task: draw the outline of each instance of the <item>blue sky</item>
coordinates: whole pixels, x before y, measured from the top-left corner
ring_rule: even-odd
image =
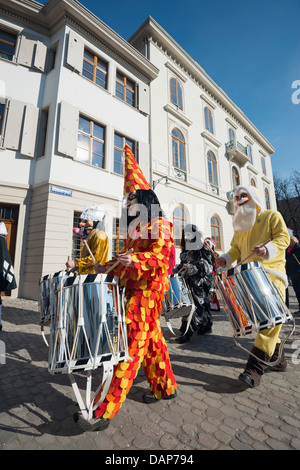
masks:
[[[228,95],[270,142],[276,150],[272,158],[273,172],[287,179],[295,170],[300,171],[300,104],[293,104],[292,99],[293,92],[300,102],[300,85],[299,92],[291,86],[296,79],[300,83],[300,0],[188,0],[182,1],[172,0],[114,0],[107,2],[96,0],[81,0],[82,4],[126,40],[130,37],[150,14],[161,26],[189,55],[201,65],[208,74]]]

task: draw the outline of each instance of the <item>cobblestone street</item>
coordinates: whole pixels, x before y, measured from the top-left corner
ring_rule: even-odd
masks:
[[[194,336],[190,343],[182,345],[175,342],[163,319],[161,321],[178,385],[178,396],[173,400],[147,405],[142,402],[142,395],[148,387],[141,368],[127,399],[106,431],[82,433],[73,421],[73,413],[79,409],[67,375],[52,375],[47,371],[48,350],[43,340],[39,325],[38,303],[33,301],[3,297],[3,329],[0,336],[6,347],[6,364],[0,364],[0,450],[42,450],[46,449],[135,451],[140,450],[174,451],[217,450],[300,450],[300,364],[295,341],[300,339],[299,328],[300,314],[295,314],[296,332],[286,343],[285,352],[288,362],[288,370],[284,373],[271,372],[264,375],[260,387],[252,389],[246,388],[238,379],[248,355],[233,343],[232,329],[223,312],[213,313],[214,324],[212,334],[204,336]],[[250,349],[253,341],[253,336],[240,339],[241,344]],[[94,386],[98,385],[101,375],[101,368],[94,372]],[[295,312],[297,305],[290,287],[291,300],[290,311]],[[84,374],[77,373],[80,389],[85,387]],[[281,338],[291,329],[291,323],[283,326]]]

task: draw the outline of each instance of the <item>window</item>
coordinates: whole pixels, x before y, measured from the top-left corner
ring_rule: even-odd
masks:
[[[125,143],[129,146],[133,153],[135,153],[134,150],[134,142],[127,139],[123,136],[116,134],[115,133],[114,140],[114,160],[113,171],[118,174],[123,175],[123,148],[124,150]],[[135,157],[138,162],[136,155],[135,156]]]
[[[205,128],[211,132],[212,133],[214,133],[213,124],[213,119],[211,110],[207,107],[204,108],[205,122]]]
[[[250,185],[254,186],[255,188],[256,186],[256,182],[254,178],[252,177],[250,180]]]
[[[3,30],[0,30],[0,58],[3,58],[12,61],[15,51],[17,37],[14,35],[7,32]]]
[[[265,158],[263,157],[261,157],[262,170],[264,174],[265,176],[266,174],[266,167]]]
[[[117,72],[116,79],[116,96],[131,106],[135,106],[135,83],[127,78],[127,77]]]
[[[184,210],[182,206],[177,206],[179,207],[176,207],[173,213],[173,217],[174,233],[173,232],[174,238],[174,246],[178,248],[182,247],[181,246],[182,232],[186,224],[186,216]]]
[[[183,109],[182,100],[182,89],[180,84],[178,80],[174,77],[173,76],[170,80],[170,88],[171,102],[177,106],[181,109]]]
[[[220,250],[222,249],[221,244],[221,234],[220,223],[218,217],[214,216],[211,219],[211,237],[215,240],[216,246],[216,250]]]
[[[212,151],[208,151],[207,153],[208,171],[209,179],[209,183],[217,187],[218,187],[217,168],[217,161],[215,156],[213,152]]]
[[[88,163],[92,165],[100,168],[104,168],[104,127],[86,118],[79,116],[79,124],[77,146],[77,159],[83,162]]]
[[[124,242],[126,238],[126,228],[121,226],[120,223],[120,219],[114,217],[113,222],[112,245],[112,257],[113,259],[116,255],[116,254],[120,252],[124,244]]]
[[[5,104],[6,103],[0,102],[0,137],[2,134],[2,130],[4,119]]]
[[[236,167],[232,167],[232,186],[234,190],[235,190],[240,183],[239,175],[238,171]]]
[[[37,158],[41,157],[45,155],[46,139],[47,134],[48,116],[48,109],[43,109],[41,112],[39,122],[39,134],[38,139],[37,154]]]
[[[235,136],[235,131],[231,128],[229,128],[229,141],[230,143],[234,140]]]
[[[83,242],[81,238],[73,233],[72,240],[72,251],[71,255],[72,259],[75,259],[80,257],[80,253],[82,244]],[[79,228],[79,224],[81,212],[74,212],[73,221],[73,227],[75,227]]]
[[[248,144],[247,147],[247,155],[251,163],[252,165],[253,163],[252,148],[252,146]]]
[[[271,208],[270,203],[270,199],[269,192],[267,188],[265,188],[265,195],[266,209],[270,210]]]
[[[185,143],[184,138],[181,132],[176,128],[172,130],[172,146],[173,166],[174,166],[184,171],[186,171],[185,147]]]
[[[84,52],[84,53],[82,74],[91,81],[95,83],[105,89],[107,88],[107,80],[108,64],[104,61],[95,55],[87,51]]]

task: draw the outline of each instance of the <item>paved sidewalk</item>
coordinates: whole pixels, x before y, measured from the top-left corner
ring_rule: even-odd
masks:
[[[42,338],[39,325],[38,303],[33,301],[3,297],[3,330],[0,334],[1,345],[6,347],[6,363],[0,365],[0,450],[41,450],[48,449],[127,451],[147,450],[152,451],[192,451],[204,449],[213,450],[300,450],[300,314],[295,314],[296,332],[286,343],[285,354],[288,360],[288,370],[284,373],[273,372],[264,375],[260,387],[248,390],[238,379],[248,355],[233,343],[231,327],[222,311],[213,314],[214,320],[213,333],[205,336],[194,336],[189,344],[181,345],[177,344],[162,318],[161,323],[165,334],[173,368],[178,384],[178,396],[173,400],[147,405],[142,402],[142,395],[148,388],[141,368],[128,397],[106,431],[82,434],[73,421],[73,413],[79,410],[67,375],[51,375],[47,369],[48,350]],[[250,350],[254,338],[246,337],[239,341]],[[297,306],[291,287],[290,309],[293,314]],[[291,330],[291,324],[283,325],[282,336]],[[97,375],[101,378],[101,369],[94,372],[97,385]],[[86,385],[79,375],[80,388]]]

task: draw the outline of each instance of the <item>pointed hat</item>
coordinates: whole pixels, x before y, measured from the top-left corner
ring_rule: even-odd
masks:
[[[124,175],[124,195],[132,191],[137,191],[135,190],[142,189],[146,190],[151,189],[149,184],[146,180],[144,175],[140,167],[136,161],[132,152],[129,146],[126,143],[124,148],[125,152]]]

